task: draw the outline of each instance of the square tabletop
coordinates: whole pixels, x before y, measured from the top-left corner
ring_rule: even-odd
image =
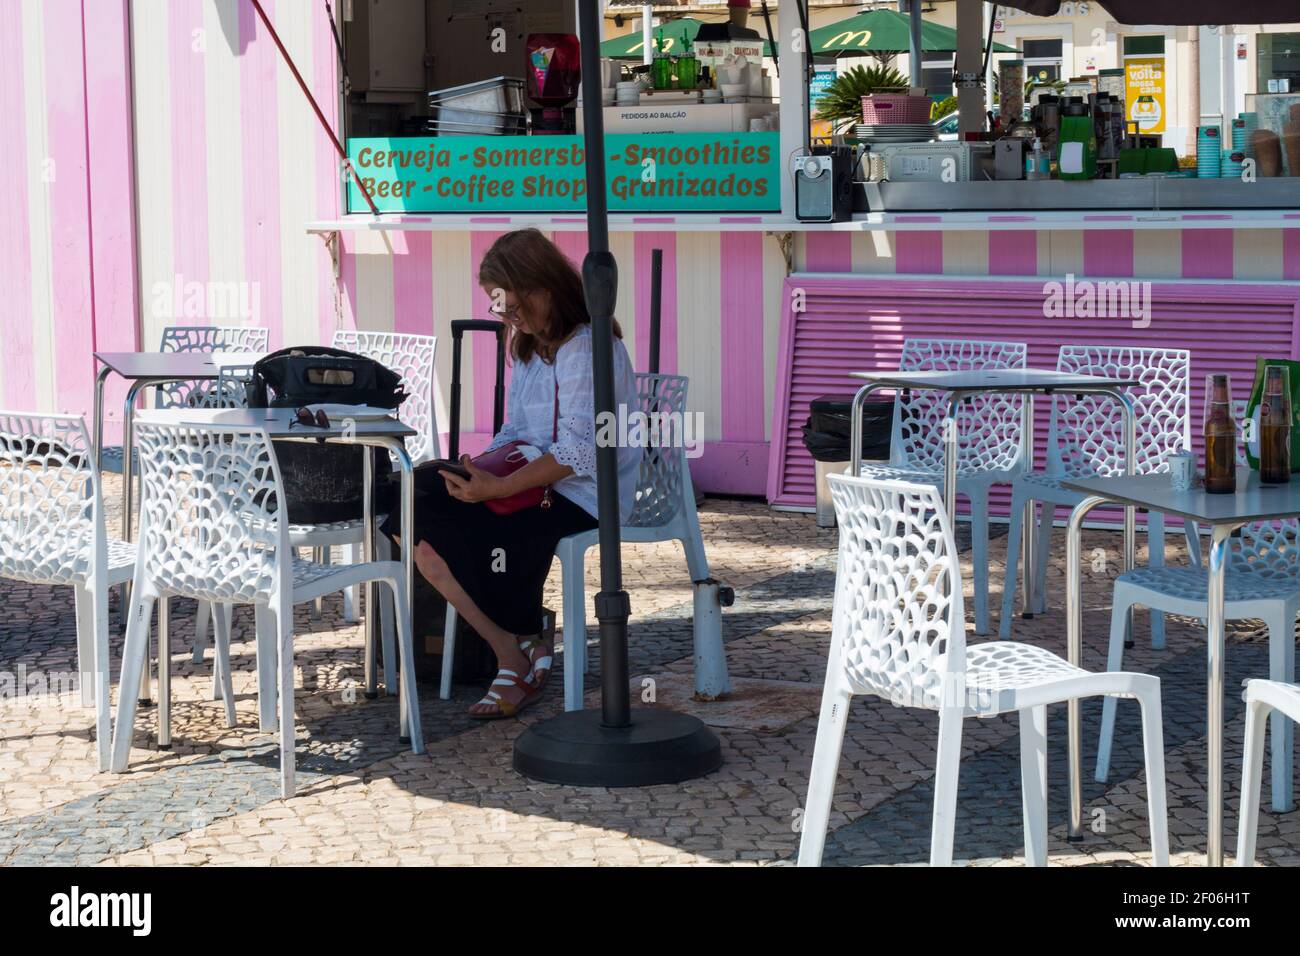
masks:
[[[197,352],[95,352],[94,357],[102,364],[123,378],[131,380],[147,379],[202,380],[218,379],[222,365],[252,365],[265,356],[261,353],[219,352]]]
[[[381,418],[330,418],[330,427],[307,426],[296,424],[296,410],[289,408],[213,409],[170,408],[140,412],[135,420],[140,423],[157,423],[173,425],[255,427],[264,429],[272,439],[316,439],[341,437],[346,429],[359,437],[386,437],[403,438],[416,436],[416,430],[402,422],[394,415]]]
[[[1050,393],[1056,391],[1114,389],[1130,387],[1140,384],[1137,379],[1105,377],[1043,369],[1028,369],[864,371],[849,373],[853,376],[886,387],[928,389],[955,392]]]
[[[1267,486],[1260,484],[1259,473],[1248,468],[1237,468],[1237,491],[1233,494],[1209,494],[1202,487],[1184,491],[1173,491],[1169,473],[1137,476],[1087,477],[1064,479],[1061,484],[1070,490],[1105,497],[1118,503],[1174,515],[1210,525],[1232,525],[1300,516],[1300,478],[1283,485]]]

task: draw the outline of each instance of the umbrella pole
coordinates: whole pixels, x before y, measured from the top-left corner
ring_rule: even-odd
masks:
[[[643,786],[683,781],[710,773],[721,765],[720,743],[701,721],[660,706],[630,709],[628,650],[630,603],[622,581],[617,445],[597,442],[597,478],[601,587],[594,603],[600,630],[602,709],[571,711],[530,726],[515,741],[513,768],[528,777],[554,783],[600,787]],[[580,0],[579,9],[589,244],[583,267],[584,290],[592,326],[594,395],[597,424],[618,414],[615,401],[612,323],[617,294],[617,264],[608,246],[608,219],[599,44],[599,0]],[[585,641],[585,634],[565,634],[565,668],[582,666],[568,655],[575,641]]]

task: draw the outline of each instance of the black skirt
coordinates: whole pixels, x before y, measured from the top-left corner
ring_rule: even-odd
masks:
[[[488,618],[507,632],[519,635],[537,634],[541,627],[543,592],[558,541],[565,537],[598,527],[597,519],[553,489],[550,508],[529,507],[508,515],[497,515],[484,504],[458,501],[447,492],[444,478],[433,468],[420,468],[415,473],[415,509],[412,523],[416,542],[427,541],[448,565],[452,575]],[[400,513],[396,502],[381,530],[391,537],[400,536]]]

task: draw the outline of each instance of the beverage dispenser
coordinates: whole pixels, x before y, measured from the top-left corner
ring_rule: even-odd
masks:
[[[581,77],[579,41],[577,35],[564,33],[529,34],[525,47],[527,61],[525,70],[528,97],[541,108],[532,109],[532,134],[570,134],[576,132],[576,115],[571,105],[579,96]]]

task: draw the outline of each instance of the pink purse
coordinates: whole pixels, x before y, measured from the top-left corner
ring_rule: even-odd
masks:
[[[472,459],[475,466],[495,476],[506,477],[527,465],[530,460],[523,452],[523,447],[532,447],[522,440],[514,440]],[[547,486],[530,488],[504,498],[491,499],[484,501],[485,506],[495,514],[508,515],[524,509],[537,506],[548,508],[552,505],[551,488]],[[558,439],[558,378],[556,385],[552,443]]]

